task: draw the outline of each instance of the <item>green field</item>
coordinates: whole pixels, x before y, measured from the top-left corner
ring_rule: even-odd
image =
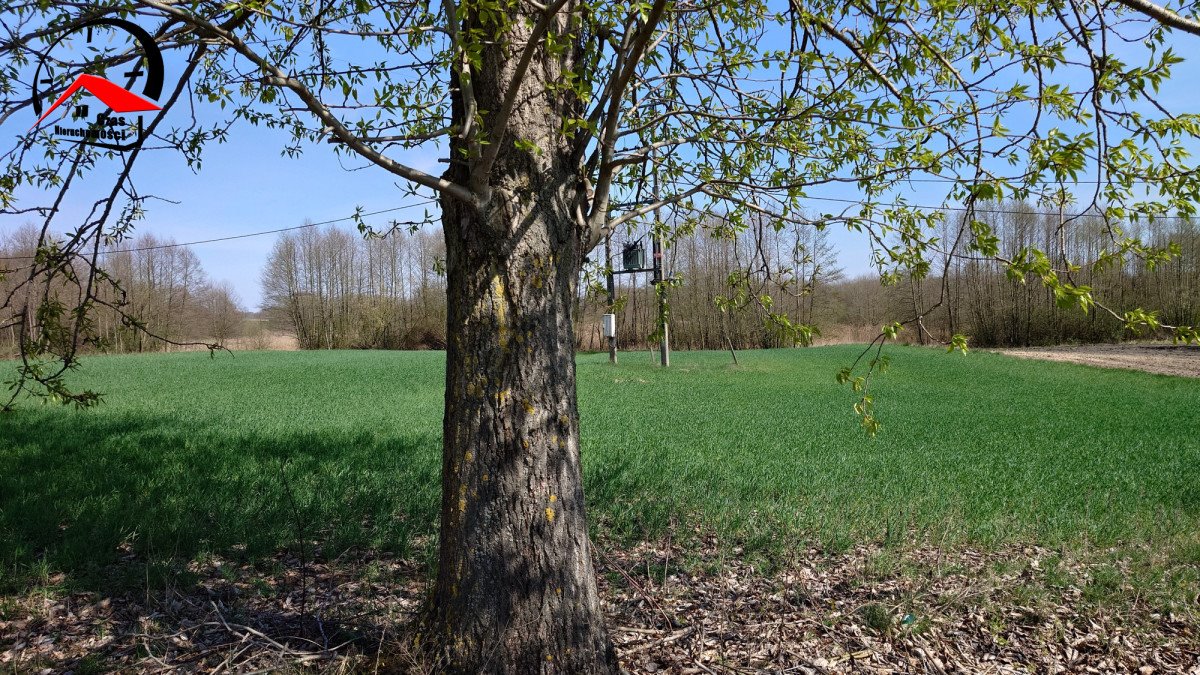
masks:
[[[767,556],[801,540],[834,549],[858,541],[1000,544],[1019,542],[1090,549],[1151,550],[1177,565],[1200,563],[1200,381],[972,353],[965,356],[915,348],[891,348],[893,367],[872,384],[883,429],[875,439],[864,436],[851,409],[854,394],[835,383],[835,372],[857,353],[853,346],[742,353],[736,368],[725,353],[678,353],[668,372],[654,367],[646,353],[626,354],[615,369],[603,354],[578,357],[586,489],[594,527],[616,542],[661,536],[673,520],[686,532],[700,524]],[[326,556],[357,546],[421,554],[435,529],[438,498],[443,354],[431,352],[275,352],[216,356],[197,353],[89,358],[73,383],[105,392],[102,406],[82,412],[30,402],[0,420],[0,585],[11,592],[57,571],[85,586],[104,566],[129,553],[165,570],[204,552],[263,557],[302,538],[321,542]]]

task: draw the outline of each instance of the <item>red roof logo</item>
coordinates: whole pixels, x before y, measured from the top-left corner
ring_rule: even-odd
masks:
[[[41,116],[33,126],[35,127],[47,116],[69,98],[81,89],[85,89],[114,111],[118,113],[127,113],[159,110],[160,106],[103,78],[85,73],[78,76],[75,80]]]

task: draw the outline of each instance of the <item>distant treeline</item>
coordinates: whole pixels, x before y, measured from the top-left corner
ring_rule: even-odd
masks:
[[[99,340],[87,348],[116,352],[154,351],[173,348],[169,342],[153,339],[150,334],[176,342],[225,342],[241,333],[244,315],[235,292],[228,283],[211,283],[196,256],[189,248],[172,246],[173,241],[146,234],[102,247],[98,263],[114,283],[100,282],[97,303],[89,313]],[[64,306],[72,306],[66,295],[80,292],[68,285],[47,289],[44,283],[27,283],[37,247],[39,229],[26,225],[0,241],[0,297],[8,299],[0,325],[0,354],[10,357],[18,353],[22,327],[19,320],[24,312],[26,337],[36,336],[41,321],[65,321],[67,317],[37,316],[38,299],[30,297],[31,292],[64,297]],[[76,277],[84,280],[86,270],[75,270]]]
[[[1038,279],[1013,280],[1002,263],[979,259],[967,250],[962,217],[951,215],[938,236],[944,250],[923,280],[901,274],[898,283],[884,287],[876,276],[845,279],[827,230],[789,226],[779,230],[758,219],[738,233],[715,226],[677,235],[665,252],[671,341],[675,349],[767,348],[793,345],[795,335],[781,329],[777,315],[820,329],[817,341],[860,341],[872,338],[884,324],[922,314],[923,333],[910,326],[900,337],[911,342],[944,341],[961,332],[976,346],[1017,346],[1116,340],[1125,337],[1123,324],[1104,312],[1061,307]],[[280,235],[262,273],[263,311],[276,331],[292,334],[303,349],[368,348],[391,349],[444,348],[446,312],[443,239],[440,230],[368,238],[343,230],[312,228]],[[1061,229],[1059,212],[1016,203],[981,210],[976,217],[994,227],[1002,255],[1011,256],[1027,246],[1065,255],[1078,266],[1072,283],[1090,286],[1096,296],[1117,310],[1154,309],[1165,322],[1184,325],[1200,324],[1200,224],[1170,217],[1109,232],[1099,217],[1079,217]],[[93,310],[103,349],[121,352],[171,348],[130,325],[139,320],[150,333],[178,342],[234,340],[242,346],[265,349],[267,328],[262,321],[248,321],[229,285],[210,283],[194,252],[148,234],[110,246],[100,260],[121,290],[106,289],[101,297],[120,311],[99,306]],[[658,301],[648,273],[616,275],[618,340],[621,350],[645,349],[658,343]],[[592,252],[588,275],[580,281],[576,317],[577,347],[587,350],[604,350],[599,319],[608,309],[604,283],[604,245]],[[28,226],[0,242],[0,290],[7,298],[27,270],[37,242],[37,230]],[[1180,256],[1150,269],[1139,259],[1096,265],[1125,236],[1156,246],[1178,245]],[[619,271],[624,244],[640,242],[650,263],[650,241],[616,236],[610,243],[611,265]],[[15,355],[19,328],[6,320],[0,333],[0,353]],[[23,298],[13,297],[8,308],[21,308]],[[31,315],[25,327],[32,333],[38,317]]]
[[[1003,254],[1012,257],[1025,247],[1037,247],[1053,255],[1065,250],[1065,258],[1080,267],[1071,274],[1072,283],[1090,287],[1094,297],[1119,313],[1138,308],[1157,312],[1161,321],[1176,325],[1200,325],[1200,223],[1178,218],[1157,219],[1152,223],[1122,224],[1119,231],[1110,231],[1098,216],[1080,216],[1062,228],[1059,213],[1015,203],[977,217],[993,226]],[[1085,314],[1077,306],[1059,307],[1054,294],[1033,276],[1022,282],[1010,279],[1003,263],[968,259],[965,238],[958,241],[955,258],[934,265],[934,274],[918,283],[910,278],[889,289],[888,297],[893,311],[928,307],[944,297],[944,302],[923,321],[938,338],[960,332],[971,337],[971,343],[980,346],[1022,346],[1059,344],[1069,342],[1107,342],[1131,337],[1122,322],[1098,308]],[[1134,238],[1160,249],[1175,244],[1181,255],[1152,267],[1136,256],[1110,257],[1125,238]],[[926,337],[913,332],[910,338],[917,342]],[[1054,260],[1057,267],[1065,267],[1061,260]]]
[[[1103,311],[1082,312],[1077,306],[1062,307],[1038,278],[1012,279],[1001,262],[981,259],[966,248],[971,237],[961,214],[950,214],[938,236],[944,251],[923,279],[904,273],[895,284],[883,285],[877,274],[847,279],[836,264],[837,255],[828,241],[828,230],[786,228],[780,231],[757,221],[735,236],[715,237],[702,229],[676,240],[667,253],[668,271],[680,280],[669,292],[671,344],[681,349],[765,348],[791,344],[769,318],[769,312],[784,312],[794,321],[815,325],[821,333],[816,341],[859,341],[872,339],[883,325],[921,315],[925,332],[911,326],[900,338],[912,342],[946,341],[957,332],[968,336],[973,346],[1020,346],[1113,341],[1129,337],[1122,322]],[[1072,283],[1091,287],[1094,296],[1118,312],[1138,308],[1157,311],[1162,321],[1182,326],[1200,324],[1200,223],[1178,218],[1160,218],[1151,223],[1123,224],[1119,231],[1109,231],[1098,216],[1074,217],[1064,228],[1057,209],[1038,209],[1022,203],[1008,203],[979,210],[975,218],[993,226],[1003,256],[1011,257],[1025,247],[1039,248],[1080,266],[1072,275]],[[625,349],[652,347],[657,329],[657,298],[644,275],[617,277],[619,347]],[[577,335],[581,348],[602,350],[600,317],[606,310],[606,296],[595,289],[585,297]],[[1138,257],[1103,261],[1128,237],[1156,247],[1178,246],[1180,256],[1150,268]],[[721,312],[717,298],[735,298],[747,294],[739,311]],[[613,264],[619,267],[623,241],[613,241]]]

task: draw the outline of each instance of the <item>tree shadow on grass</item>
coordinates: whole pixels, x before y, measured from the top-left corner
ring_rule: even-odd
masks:
[[[198,416],[192,419],[144,414],[23,410],[0,417],[0,594],[17,593],[37,586],[65,585],[71,589],[111,593],[130,583],[146,584],[148,576],[176,574],[189,560],[211,552],[246,561],[265,560],[283,548],[309,556],[333,556],[355,547],[407,553],[412,537],[434,532],[439,490],[439,438],[423,433],[276,431],[257,431]],[[136,567],[134,579],[113,570]]]
[[[356,431],[269,431],[207,418],[107,411],[103,413],[34,409],[0,417],[0,595],[18,599],[18,621],[30,623],[21,595],[49,589],[56,602],[80,617],[105,601],[106,620],[72,626],[75,619],[56,614],[24,637],[0,638],[0,653],[22,641],[21,666],[80,671],[128,667],[152,657],[184,668],[218,665],[228,654],[214,646],[238,641],[251,628],[297,650],[316,649],[312,644],[350,642],[350,649],[370,657],[417,602],[428,573],[413,554],[414,539],[435,533],[440,485],[440,438],[424,433]],[[629,464],[605,460],[588,472],[591,499],[629,501]],[[54,632],[59,650],[35,654],[36,638]],[[247,669],[276,667],[267,644],[256,661],[242,663]],[[375,565],[391,570],[384,581],[372,585],[360,579]],[[103,647],[86,647],[105,634],[113,636]],[[322,579],[335,579],[319,601]],[[184,647],[175,638],[183,631],[191,638]],[[307,610],[296,598],[310,592]]]

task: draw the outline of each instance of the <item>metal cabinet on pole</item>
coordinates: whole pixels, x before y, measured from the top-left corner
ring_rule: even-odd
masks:
[[[669,328],[667,320],[665,290],[663,286],[665,279],[663,251],[664,247],[661,235],[652,235],[652,250],[653,258],[651,266],[647,267],[645,249],[641,242],[625,243],[621,256],[621,265],[623,269],[617,270],[612,269],[610,240],[606,239],[606,260],[610,261],[607,277],[608,307],[610,312],[605,314],[602,321],[603,335],[608,339],[610,363],[617,364],[616,345],[616,324],[614,310],[616,300],[614,276],[620,274],[651,272],[653,284],[658,298],[662,336],[660,343],[660,358],[662,367],[668,367],[670,355],[669,342]]]

